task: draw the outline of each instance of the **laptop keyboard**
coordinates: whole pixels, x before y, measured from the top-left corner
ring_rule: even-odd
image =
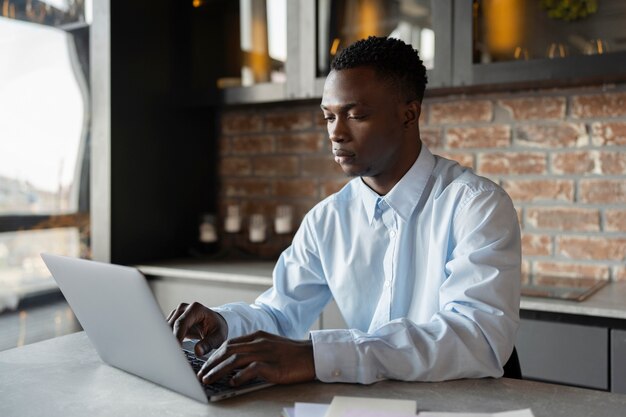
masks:
[[[235,374],[238,370],[235,370],[220,380],[210,384],[201,384],[207,393],[214,394],[230,390],[256,385],[262,383],[266,382],[258,378],[249,382],[236,387],[230,386],[228,382]],[[183,349],[184,352],[187,359],[195,373],[199,372],[205,361],[197,358],[193,352]]]

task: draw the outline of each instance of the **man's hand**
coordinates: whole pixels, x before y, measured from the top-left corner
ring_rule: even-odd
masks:
[[[172,328],[175,335],[180,342],[186,337],[200,340],[195,346],[195,355],[202,356],[211,350],[217,348],[226,340],[228,333],[228,326],[224,318],[219,314],[206,307],[199,303],[195,302],[191,304],[182,303],[168,315],[167,319],[168,323]]]
[[[209,384],[219,380],[234,370],[239,369],[229,382],[234,387],[259,377],[269,382],[283,384],[310,381],[315,379],[315,370],[312,341],[308,340],[293,340],[260,331],[255,333],[241,337],[231,339],[222,344],[219,349],[212,353],[208,360],[198,373],[199,379],[204,383]]]

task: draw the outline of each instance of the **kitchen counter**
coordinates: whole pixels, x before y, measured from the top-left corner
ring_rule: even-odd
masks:
[[[272,273],[275,262],[210,262],[195,260],[179,260],[139,265],[138,268],[145,274],[151,276],[186,279],[234,284],[254,284],[266,286],[272,286]],[[612,282],[603,287],[586,300],[582,302],[534,297],[521,297],[520,310],[525,310],[617,319],[626,319],[626,282]]]
[[[251,284],[268,286],[272,286],[272,273],[274,268],[275,262],[211,262],[196,260],[182,260],[180,261],[170,261],[140,265],[136,266],[140,271],[146,275],[150,276],[172,278],[181,278],[193,280],[229,283]]]

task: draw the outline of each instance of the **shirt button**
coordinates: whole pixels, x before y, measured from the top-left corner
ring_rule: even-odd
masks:
[[[379,379],[383,379],[385,378],[383,374],[379,373],[380,374],[377,374],[376,378]]]
[[[386,280],[384,283],[385,288],[389,288],[391,284],[390,281],[391,280]]]
[[[393,238],[396,236],[396,232],[395,230],[391,230],[390,233],[390,237]]]
[[[341,371],[339,369],[335,369],[334,371],[333,369],[332,375],[333,377],[337,377],[341,376]]]

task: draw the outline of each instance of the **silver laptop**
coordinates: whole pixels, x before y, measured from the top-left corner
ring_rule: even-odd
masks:
[[[263,388],[273,384],[260,380],[238,387],[231,387],[224,381],[209,385],[202,384],[197,378],[194,368],[198,371],[205,359],[194,357],[193,342],[185,341],[182,349],[165,319],[143,275],[134,268],[42,253],[43,259],[99,355],[105,363],[202,402],[215,401]]]

